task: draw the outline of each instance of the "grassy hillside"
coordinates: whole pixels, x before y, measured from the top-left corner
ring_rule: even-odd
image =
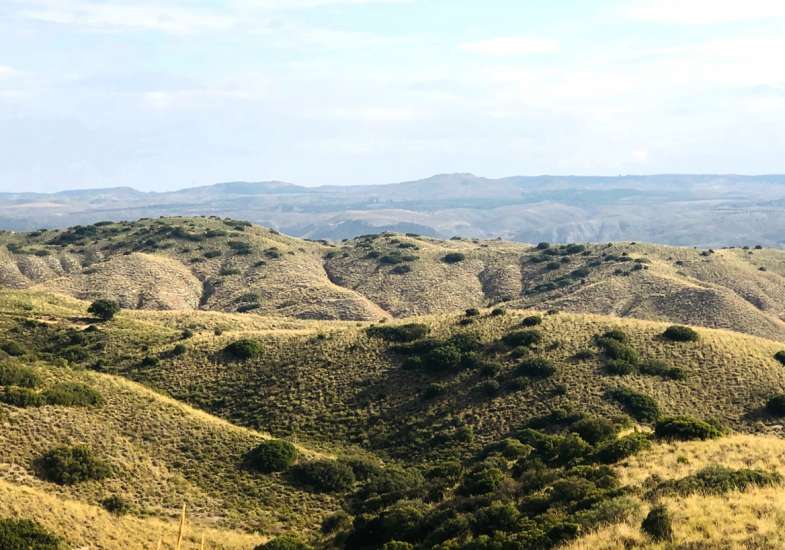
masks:
[[[166,218],[78,227],[63,231],[43,231],[26,234],[0,233],[0,287],[61,292],[85,300],[108,296],[128,308],[175,310],[208,310],[313,319],[371,320],[448,312],[503,303],[510,308],[554,309],[684,323],[749,333],[771,339],[785,340],[785,251],[750,249],[704,250],[628,243],[540,247],[496,241],[438,240],[413,235],[389,234],[361,237],[335,245],[292,238],[243,222],[213,218]]]
[[[779,545],[783,465],[782,423],[764,409],[770,397],[785,392],[785,368],[774,356],[785,347],[774,341],[724,330],[698,329],[666,333],[667,323],[581,314],[489,309],[463,314],[439,314],[380,324],[310,320],[208,311],[123,310],[111,321],[99,322],[87,313],[88,302],[35,290],[0,291],[0,366],[38,378],[31,390],[19,376],[0,390],[0,495],[0,517],[31,518],[72,544],[117,548],[154,545],[162,532],[171,546],[181,504],[189,509],[188,545],[194,548],[204,533],[209,548],[251,548],[271,535],[292,534],[319,548],[375,549],[396,538],[421,548],[495,548],[546,548],[567,544],[579,548],[663,547],[640,529],[642,520],[657,503],[667,506],[677,543]],[[37,459],[56,447],[86,445],[97,459],[111,466],[111,476],[69,485],[42,480]],[[248,452],[270,437],[265,432],[300,443],[298,463],[278,473],[262,474],[247,467]],[[738,433],[707,441],[671,442],[660,431],[669,416],[691,415],[707,439],[721,435],[715,425]],[[9,395],[33,394],[48,399],[68,384],[82,384],[79,395],[99,395],[98,401],[87,406],[9,401]],[[117,518],[104,509],[107,497],[119,496],[130,510]],[[718,464],[731,470],[704,469]]]

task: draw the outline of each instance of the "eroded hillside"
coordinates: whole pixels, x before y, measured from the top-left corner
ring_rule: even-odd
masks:
[[[785,251],[750,248],[703,250],[631,243],[535,246],[503,242],[453,239],[447,242],[411,234],[370,235],[335,244],[300,240],[242,222],[212,218],[168,218],[127,223],[104,223],[61,231],[41,231],[29,234],[0,233],[0,286],[62,292],[81,299],[112,298],[127,308],[183,310],[197,309],[314,319],[367,320],[433,314],[501,304],[511,308],[554,309],[676,322],[734,330],[774,339],[785,340]]]

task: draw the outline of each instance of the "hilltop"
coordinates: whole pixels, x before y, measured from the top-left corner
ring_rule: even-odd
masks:
[[[326,186],[312,187],[279,182],[231,182],[167,192],[142,192],[127,188],[84,190],[43,194],[27,193],[0,193],[0,228],[23,230],[64,227],[109,219],[115,221],[145,217],[211,215],[250,220],[292,235],[316,239],[339,239],[380,232],[412,232],[445,239],[458,235],[484,239],[497,238],[525,242],[600,242],[633,240],[687,246],[719,247],[733,245],[780,247],[784,244],[785,176],[691,175],[682,174],[606,176],[520,176],[492,179],[461,173],[436,175],[422,180],[382,185]]]
[[[463,239],[439,240],[414,233],[369,235],[337,243],[303,240],[245,222],[216,218],[162,218],[74,227],[70,229],[0,234],[0,287],[60,292],[81,299],[112,298],[126,308],[173,310],[207,310],[310,319],[377,320],[447,312],[502,304],[511,308],[553,309],[678,322],[739,331],[773,339],[785,340],[785,252],[755,246],[714,250],[633,243],[541,245]]]

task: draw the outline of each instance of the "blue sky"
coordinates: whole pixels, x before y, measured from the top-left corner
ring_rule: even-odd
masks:
[[[552,1],[474,0],[0,0],[0,191],[38,191],[127,185],[146,190],[165,190],[232,180],[284,180],[306,185],[376,183],[408,180],[445,172],[469,172],[492,177],[510,175],[696,172],[785,173],[785,3],[780,0],[556,0]]]

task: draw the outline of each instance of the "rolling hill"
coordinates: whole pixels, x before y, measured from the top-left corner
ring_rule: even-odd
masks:
[[[326,321],[206,311],[123,310],[112,321],[98,322],[86,312],[90,303],[38,290],[0,291],[0,366],[30,370],[38,381],[33,393],[47,394],[65,383],[86,385],[101,397],[94,405],[25,404],[5,398],[16,391],[5,382],[0,412],[3,425],[0,516],[31,518],[74,545],[112,548],[153,546],[161,535],[172,548],[180,505],[186,504],[190,514],[186,547],[196,547],[204,533],[209,548],[249,548],[283,532],[322,548],[377,548],[394,537],[426,546],[436,537],[460,548],[506,540],[521,547],[658,547],[639,526],[651,507],[664,503],[671,514],[675,541],[710,548],[782,544],[776,520],[782,496],[782,423],[765,408],[770,397],[785,392],[785,371],[775,355],[785,347],[782,343],[724,330],[698,328],[685,339],[668,337],[668,323],[583,314],[487,309],[465,314],[437,314],[384,323]],[[297,441],[300,464],[346,462],[354,470],[353,485],[327,490],[302,485],[297,472],[260,474],[245,465],[247,452],[272,437]],[[66,486],[40,479],[35,460],[50,448],[85,444],[114,472],[106,478]],[[648,435],[669,417],[697,416],[706,441],[684,442]],[[605,458],[615,441],[642,445],[636,452]],[[104,501],[120,496],[129,508],[121,513],[106,511]],[[453,482],[441,477],[456,461],[464,466]],[[531,486],[526,473],[532,467],[546,486]],[[449,536],[434,526],[447,520],[455,531]],[[490,474],[502,476],[487,488],[479,480]],[[505,539],[521,528],[533,539]],[[427,536],[403,529],[404,524],[426,529]],[[231,345],[252,341],[242,356]],[[659,411],[640,407],[648,398]]]
[[[240,312],[308,319],[369,320],[432,314],[500,304],[513,308],[553,309],[677,322],[735,330],[773,339],[785,340],[785,252],[753,247],[706,250],[633,243],[590,245],[527,245],[507,242],[455,239],[444,241],[411,233],[363,236],[337,244],[302,240],[244,222],[214,218],[165,218],[75,227],[67,230],[0,234],[0,287],[61,292],[80,299],[111,298],[127,308]]]

